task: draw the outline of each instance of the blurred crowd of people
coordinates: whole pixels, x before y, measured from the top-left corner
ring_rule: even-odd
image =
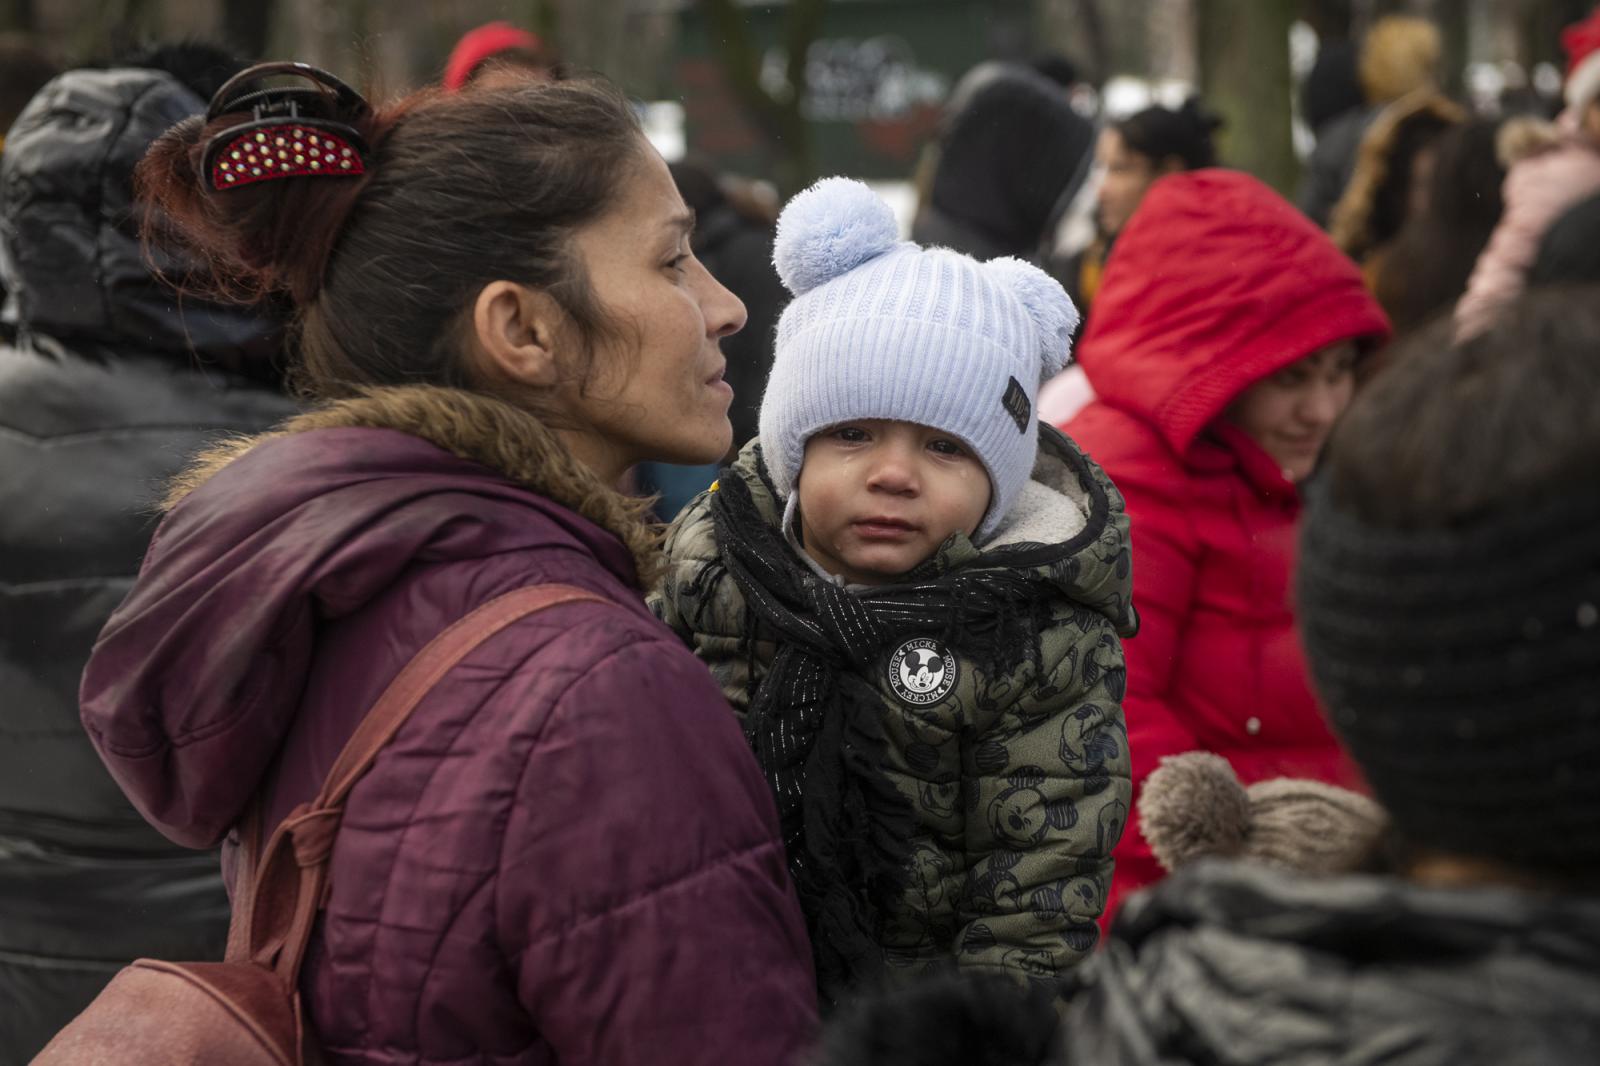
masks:
[[[416,650],[495,594],[535,581],[571,583],[594,601],[491,647],[423,703],[385,771],[352,795],[298,988],[327,1061],[965,1063],[1580,1062],[1600,1043],[1600,795],[1589,765],[1600,752],[1600,287],[1600,9],[1561,36],[1568,62],[1559,109],[1483,115],[1444,90],[1439,28],[1411,15],[1379,18],[1361,42],[1323,47],[1299,100],[1315,142],[1293,201],[1227,164],[1223,123],[1198,98],[1115,117],[1085,115],[1077,73],[1062,58],[980,64],[959,81],[913,176],[918,206],[905,243],[861,186],[824,182],[786,204],[697,154],[661,162],[615,89],[571,72],[535,33],[497,22],[463,36],[434,88],[374,106],[322,71],[263,71],[209,44],[163,45],[62,72],[27,40],[0,37],[0,1066],[31,1061],[133,958],[221,959],[247,821],[273,827],[313,794],[362,715]],[[911,450],[974,464],[985,502],[905,565],[862,567],[817,524],[821,470],[857,471],[882,499],[919,497],[916,477],[871,472],[906,423],[944,431]],[[370,171],[341,185],[299,168],[227,202],[229,136],[282,137],[296,120]],[[992,400],[962,359],[991,348],[1011,355]],[[281,124],[268,75],[310,78]],[[905,522],[880,516],[872,536],[892,547]],[[644,277],[627,261],[670,235]]]

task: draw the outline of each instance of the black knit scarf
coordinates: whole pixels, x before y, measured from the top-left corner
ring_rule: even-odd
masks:
[[[884,902],[898,899],[905,889],[914,819],[911,805],[884,775],[883,700],[871,680],[891,643],[914,635],[936,635],[990,677],[1011,673],[1029,654],[1039,659],[1039,635],[1048,619],[1051,589],[1040,577],[982,568],[857,595],[815,576],[757,507],[748,485],[738,476],[723,477],[711,509],[722,560],[741,592],[754,623],[746,629],[746,652],[752,655],[756,639],[775,641],[779,649],[751,699],[744,732],[777,798],[790,868],[811,935],[823,1005],[835,1005],[854,987],[875,981],[884,964],[880,940]]]

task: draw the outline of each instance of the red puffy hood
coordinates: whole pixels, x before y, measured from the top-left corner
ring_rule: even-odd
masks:
[[[1323,347],[1350,338],[1385,341],[1391,332],[1387,317],[1366,290],[1356,266],[1317,227],[1266,185],[1242,172],[1206,169],[1165,177],[1153,185],[1116,243],[1076,355],[1101,401],[1150,421],[1176,453],[1184,455],[1196,436],[1248,386]]]

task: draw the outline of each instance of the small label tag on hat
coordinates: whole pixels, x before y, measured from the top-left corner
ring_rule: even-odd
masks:
[[[1001,404],[1016,423],[1021,433],[1027,434],[1031,418],[1031,404],[1022,386],[1015,378],[1011,377],[1007,388],[1001,399]]]

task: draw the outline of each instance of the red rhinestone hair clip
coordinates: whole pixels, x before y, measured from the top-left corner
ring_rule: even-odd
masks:
[[[322,124],[302,121],[290,124],[268,124],[252,123],[253,129],[239,133],[230,141],[220,144],[207,168],[213,189],[222,190],[261,181],[300,176],[353,176],[365,173],[364,154],[349,140]]]
[[[347,177],[367,173],[368,146],[351,122],[370,115],[370,107],[360,95],[331,74],[302,63],[267,63],[252,67],[227,82],[214,97],[206,115],[209,122],[225,114],[249,111],[251,118],[220,131],[209,140],[202,157],[202,172],[213,190],[222,191],[264,181],[294,177]],[[291,75],[313,83],[315,88],[299,86],[260,89],[239,93],[240,88],[274,75]]]

